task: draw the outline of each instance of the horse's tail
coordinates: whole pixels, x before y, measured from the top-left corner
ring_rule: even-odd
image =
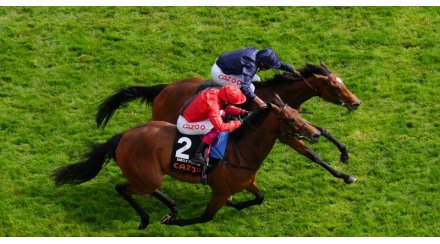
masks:
[[[121,106],[127,103],[136,99],[140,98],[142,102],[152,103],[154,99],[167,85],[165,84],[161,84],[149,87],[145,86],[132,86],[120,89],[115,93],[111,96],[107,98],[104,102],[99,105],[98,111],[96,115],[96,122],[98,126],[104,128],[107,124],[117,109]]]
[[[84,155],[84,160],[81,162],[61,167],[54,171],[53,176],[54,181],[57,186],[65,184],[77,185],[88,181],[94,178],[100,172],[102,168],[111,158],[115,159],[115,151],[118,144],[123,134],[117,134],[104,143],[98,144],[93,144],[90,151]]]

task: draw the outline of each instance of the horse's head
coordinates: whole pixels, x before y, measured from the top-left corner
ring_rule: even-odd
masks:
[[[280,120],[281,134],[298,139],[304,138],[308,140],[313,143],[317,142],[320,135],[320,131],[318,130],[304,119],[300,115],[299,111],[285,104],[276,93],[275,96],[269,104],[272,108],[277,114],[278,119]]]
[[[329,102],[347,107],[347,109],[351,111],[356,110],[360,106],[361,102],[346,86],[341,78],[336,74],[331,72],[325,64],[321,62],[319,67],[310,65],[307,66],[308,71],[312,70],[318,70],[321,72],[312,72],[313,77],[320,82],[313,82],[313,85],[308,85],[317,92],[320,97]]]

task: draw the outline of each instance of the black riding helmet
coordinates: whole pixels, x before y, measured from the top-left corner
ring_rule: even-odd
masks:
[[[280,64],[279,58],[277,54],[274,50],[270,48],[266,48],[257,52],[256,59],[259,65],[263,64],[268,67],[273,69],[277,69],[281,67],[281,62]]]

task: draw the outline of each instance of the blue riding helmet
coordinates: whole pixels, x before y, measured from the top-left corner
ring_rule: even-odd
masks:
[[[270,48],[265,48],[267,49],[260,50],[257,54],[256,56],[257,62],[261,64],[262,63],[267,65],[271,68],[273,69],[277,69],[281,67],[281,63],[278,56],[276,52]]]

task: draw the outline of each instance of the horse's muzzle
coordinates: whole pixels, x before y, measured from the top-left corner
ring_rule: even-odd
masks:
[[[347,107],[349,111],[353,111],[358,109],[361,103],[361,101],[359,100],[351,104],[346,104],[346,108]]]
[[[315,143],[318,141],[321,133],[318,131],[318,132],[311,135],[310,142]]]

